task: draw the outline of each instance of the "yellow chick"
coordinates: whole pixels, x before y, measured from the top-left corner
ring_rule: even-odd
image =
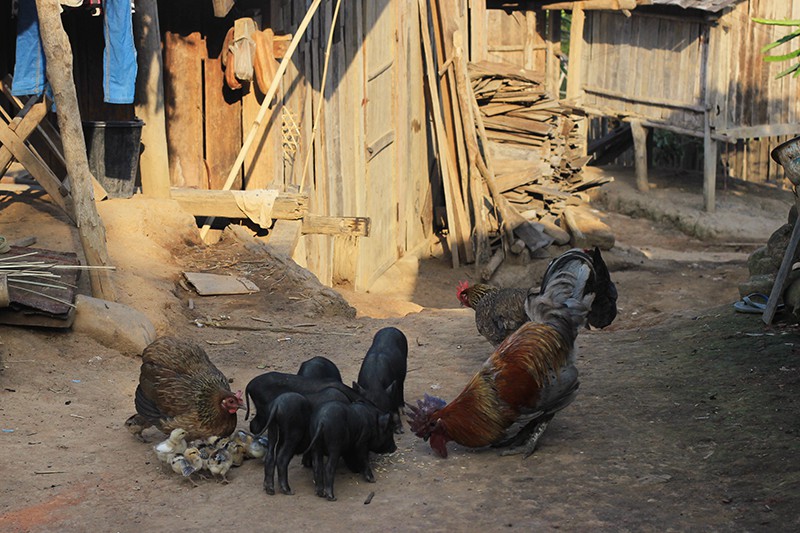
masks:
[[[187,449],[187,444],[185,439],[187,432],[181,428],[177,428],[172,431],[167,439],[154,446],[154,449],[159,460],[165,463],[170,464],[174,455],[183,453]]]
[[[198,486],[191,477],[191,476],[196,470],[187,458],[181,454],[176,454],[171,457],[170,463],[173,471],[187,479],[191,482],[193,486]]]
[[[233,463],[231,453],[227,450],[223,448],[215,451],[211,456],[208,462],[208,470],[215,476],[220,476],[223,483],[229,483],[229,482],[226,476]]]

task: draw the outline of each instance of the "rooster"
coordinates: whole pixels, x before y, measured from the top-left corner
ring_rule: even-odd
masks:
[[[447,457],[447,441],[454,441],[466,447],[476,448],[488,446],[509,448],[505,453],[524,453],[525,458],[534,452],[539,439],[556,412],[570,404],[576,396],[579,384],[574,342],[578,333],[585,325],[595,297],[594,292],[585,290],[595,274],[595,269],[580,256],[575,256],[551,270],[541,294],[530,291],[523,306],[530,319],[501,343],[459,395],[448,405],[441,399],[427,395],[414,406],[410,405],[409,426],[417,436],[429,441],[432,449],[442,457]]]
[[[477,284],[470,286],[468,282],[462,280],[457,287],[457,297],[461,304],[475,310],[475,318],[477,330],[496,347],[509,335],[530,319],[525,310],[525,303],[528,297],[529,289],[523,288],[500,288],[485,284]],[[576,268],[583,263],[590,271],[590,275],[585,284],[584,293],[594,292],[595,299],[588,316],[588,325],[597,328],[604,328],[613,321],[617,313],[616,305],[617,291],[599,249],[595,248],[592,252],[579,249],[570,249],[551,261],[543,277],[541,286],[543,291],[549,279],[556,273],[565,268]]]
[[[234,394],[230,389],[227,378],[212,363],[203,349],[198,345],[172,337],[161,337],[143,350],[139,382],[135,395],[136,413],[127,420],[126,426],[141,439],[141,431],[153,425],[166,434],[177,428],[186,429],[186,440],[229,435],[237,428],[237,410],[244,408],[241,390]]]

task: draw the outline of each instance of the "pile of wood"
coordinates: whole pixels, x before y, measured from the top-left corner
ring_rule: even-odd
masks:
[[[570,203],[580,203],[580,191],[602,183],[582,179],[580,170],[588,162],[580,136],[582,116],[574,115],[544,91],[544,76],[502,63],[467,64],[465,52],[465,40],[451,17],[447,17],[440,0],[418,0],[421,39],[427,91],[445,203],[446,240],[455,268],[461,262],[477,264],[484,279],[489,279],[508,253],[534,252],[556,241],[562,245],[572,237],[559,227],[557,219]]]
[[[543,75],[503,63],[480,62],[468,65],[473,89],[479,106],[488,139],[496,156],[494,163],[498,187],[507,199],[525,213],[527,218],[559,217],[565,207],[579,203],[585,199],[578,193],[606,183],[607,179],[585,179],[581,171],[592,157],[583,155],[580,123],[586,119],[582,116],[574,115],[559,105],[558,101],[545,92]],[[512,145],[518,150],[507,150]]]

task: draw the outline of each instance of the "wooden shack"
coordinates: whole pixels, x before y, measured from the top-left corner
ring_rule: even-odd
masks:
[[[800,133],[800,105],[797,79],[790,76],[775,80],[782,65],[764,62],[761,48],[783,35],[781,27],[758,25],[751,18],[800,19],[800,3],[781,0],[637,0],[633,10],[589,9],[593,2],[573,2],[570,60],[567,96],[576,106],[593,115],[619,118],[632,126],[636,152],[637,177],[641,189],[647,189],[646,161],[647,131],[653,127],[702,138],[704,143],[704,200],[706,210],[714,211],[714,196],[721,142],[728,174],[752,180],[754,172],[762,173],[760,182],[781,171],[779,165],[769,162],[769,150],[790,136]],[[753,139],[765,141],[754,145]],[[621,0],[618,7],[626,7]]]

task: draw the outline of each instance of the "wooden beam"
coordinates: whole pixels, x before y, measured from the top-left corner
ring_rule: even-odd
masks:
[[[7,126],[3,126],[2,122],[0,122],[0,127],[6,127],[13,132],[23,143],[46,115],[46,105],[42,102],[38,102],[40,105],[37,104],[37,98],[30,98],[24,107],[10,122]],[[4,167],[13,159],[13,155],[8,147],[4,145],[0,145],[0,167]]]
[[[679,102],[665,98],[660,98],[626,94],[621,92],[599,87],[584,85],[581,88],[586,92],[599,95],[603,97],[609,97],[635,103],[680,109],[692,111],[698,113],[703,113],[705,110],[705,106],[687,102]]]
[[[68,173],[70,177],[76,222],[85,258],[89,266],[109,266],[109,258],[107,253],[105,227],[97,211],[92,192],[92,175],[89,169],[86,149],[73,77],[73,60],[71,44],[63,27],[59,3],[47,0],[36,0],[42,44],[46,60],[46,74],[54,93],[59,127],[61,133]],[[92,296],[111,301],[117,300],[110,270],[101,268],[89,270]]]
[[[639,5],[646,5],[640,0],[578,0],[574,1],[557,2],[540,6],[546,10],[572,10],[573,12],[577,9],[586,10],[629,10],[634,9]]]
[[[790,135],[795,136],[800,135],[800,124],[768,124],[770,125],[749,126],[745,126],[722,129],[717,129],[715,133],[719,136],[725,136],[734,139],[749,139],[767,137],[774,137]]]
[[[136,83],[135,113],[144,123],[141,134],[141,141],[145,149],[140,156],[140,170],[143,195],[158,198],[169,198],[170,188],[169,158],[167,144],[164,98],[162,44],[157,5],[157,0],[137,0],[133,18],[133,25],[137,54],[138,71]]]
[[[328,216],[308,215],[304,217],[301,230],[302,234],[346,235],[365,237],[369,237],[370,231],[370,218],[366,217],[340,217]]]
[[[48,166],[39,159],[16,133],[7,127],[0,125],[0,144],[2,144],[2,151],[8,151],[31,175],[47,192],[55,204],[61,208],[74,224],[78,222],[69,195],[63,188],[61,183]]]
[[[231,218],[247,218],[247,216],[237,205],[234,191],[189,189],[183,188],[172,188],[171,197],[179,203],[184,210],[194,216],[205,216]],[[284,220],[297,220],[302,218],[306,215],[308,208],[308,196],[299,194],[282,193],[275,199],[271,215],[273,219]],[[256,191],[240,192],[239,194],[255,193]]]

